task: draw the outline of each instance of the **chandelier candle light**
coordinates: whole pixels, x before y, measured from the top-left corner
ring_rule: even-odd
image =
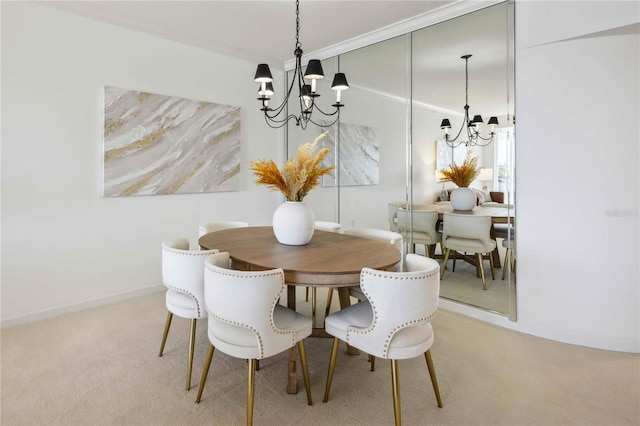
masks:
[[[468,54],[460,57],[465,60],[465,92],[464,119],[461,127],[456,136],[452,139],[449,135],[449,129],[451,129],[451,124],[449,119],[443,119],[441,123],[441,128],[445,133],[444,137],[448,146],[454,148],[462,144],[466,146],[486,146],[493,142],[495,126],[499,124],[497,117],[492,116],[487,123],[491,129],[489,137],[484,137],[480,135],[479,126],[483,121],[481,115],[475,115],[470,121],[468,98],[468,88],[469,84],[468,73],[468,60],[472,55]],[[466,126],[467,141],[463,140],[464,136],[458,140]]]
[[[296,63],[293,76],[285,98],[281,104],[275,108],[269,106],[270,99],[275,93],[273,86],[273,78],[268,64],[258,64],[254,80],[260,84],[258,91],[258,99],[261,103],[266,123],[273,128],[278,128],[283,126],[292,119],[305,130],[310,121],[320,127],[330,127],[339,119],[340,108],[344,106],[341,102],[341,92],[350,88],[344,73],[335,73],[331,89],[336,91],[336,102],[331,106],[336,109],[332,112],[325,112],[316,104],[316,100],[320,95],[317,91],[317,80],[324,79],[324,74],[320,60],[314,59],[309,60],[305,73],[303,73],[301,64],[303,51],[299,38],[300,27],[299,22],[299,0],[296,0],[296,41],[294,53]],[[288,113],[288,104],[296,82],[298,87],[300,114]],[[331,122],[325,121],[314,121],[311,114],[316,110],[325,117],[336,116]],[[308,85],[305,79],[311,81]]]

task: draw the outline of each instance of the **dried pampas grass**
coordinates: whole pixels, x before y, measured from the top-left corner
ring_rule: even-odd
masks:
[[[313,143],[305,143],[298,148],[297,155],[297,164],[292,157],[285,164],[281,172],[273,160],[260,160],[255,162],[251,162],[251,169],[257,177],[256,184],[269,186],[273,190],[278,190],[282,192],[288,201],[301,201],[313,188],[319,184],[319,181],[322,176],[330,173],[334,168],[334,166],[323,167],[322,162],[329,153],[329,149],[325,147],[321,149],[315,155],[314,152],[318,143],[326,134],[326,132],[317,137]]]

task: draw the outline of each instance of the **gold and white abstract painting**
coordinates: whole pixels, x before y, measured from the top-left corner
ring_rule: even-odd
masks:
[[[340,123],[339,142],[339,186],[348,186],[373,185],[379,184],[379,138],[375,128],[366,126],[344,123]],[[329,148],[330,152],[323,162],[328,165],[335,164],[336,140],[336,131],[337,125],[333,125],[329,130],[327,136],[322,139],[325,147]],[[335,171],[330,175],[324,175],[322,184],[326,187],[335,186]]]
[[[104,91],[104,163],[103,196],[123,196],[231,191],[238,190],[240,163],[240,108],[237,107],[105,86]]]

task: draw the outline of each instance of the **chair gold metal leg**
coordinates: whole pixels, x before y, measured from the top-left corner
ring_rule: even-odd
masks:
[[[339,338],[334,338],[331,355],[329,367],[325,389],[324,397],[323,402],[327,402],[334,372],[337,355],[339,344]]]
[[[431,354],[429,349],[425,353],[425,357],[429,372],[432,384],[436,397],[438,405],[441,409],[442,405],[443,407],[441,399],[437,380],[435,370],[432,359]]]
[[[452,272],[455,272],[455,269],[457,257],[457,251],[454,250],[453,253],[453,259]]]
[[[490,253],[488,255],[490,263],[491,270],[492,280],[495,280],[494,269],[494,260],[493,255],[494,254]]]
[[[305,388],[307,395],[308,405],[313,405],[311,394],[310,383],[308,371],[307,360],[306,353],[303,340],[298,341],[298,347],[304,382],[305,384]]]
[[[486,283],[484,270],[482,258],[482,254],[481,253],[477,253],[476,256],[479,267],[482,280],[483,288],[485,291],[487,288]]]
[[[190,332],[189,355],[187,370],[187,374],[186,391],[190,390],[191,377],[192,371],[193,360],[195,340],[196,328],[196,319],[192,319],[191,322]]]
[[[169,311],[166,319],[164,331],[160,349],[159,353],[159,357],[162,357],[166,341],[170,327],[173,315],[173,313]]]
[[[439,278],[443,279],[445,270],[446,268],[446,263],[447,263],[450,252],[450,249],[446,248],[448,249],[445,249],[444,257],[443,261],[443,265],[441,269],[441,277]]]
[[[316,322],[317,302],[317,291],[316,287],[312,287],[311,291],[311,295],[312,301],[311,300],[312,306],[312,327],[316,327]]]
[[[507,249],[505,253],[505,257],[503,265],[502,280],[504,280],[506,275],[507,269],[510,267],[511,263],[509,259],[510,255],[510,249],[507,248]]]
[[[393,399],[395,422],[395,426],[401,426],[401,405],[400,401],[399,378],[399,373],[397,360],[393,359],[392,358],[391,363],[392,388],[393,394]]]
[[[255,384],[255,359],[249,359],[248,368],[247,396],[247,426],[251,426],[253,421],[254,390]]]
[[[328,290],[327,297],[325,313],[325,318],[329,315],[332,301],[333,289],[334,288],[329,288]]]
[[[370,366],[370,371],[375,371],[375,362],[376,358],[374,356],[370,355],[369,355],[369,361],[371,365]]]
[[[305,302],[308,302],[309,300],[309,287],[306,287],[305,290]]]
[[[214,344],[210,344],[206,358],[204,364],[198,392],[196,401],[194,402],[198,403],[200,402],[202,393],[204,388],[213,355],[215,349],[213,345]]]

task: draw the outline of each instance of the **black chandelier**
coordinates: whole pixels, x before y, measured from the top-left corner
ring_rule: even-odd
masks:
[[[468,60],[472,55],[468,54],[460,57],[465,60],[465,92],[464,119],[461,127],[456,136],[452,139],[449,135],[449,130],[451,126],[449,119],[442,119],[441,126],[445,133],[444,137],[446,142],[449,147],[454,148],[463,144],[466,146],[486,146],[493,142],[495,126],[499,124],[496,116],[491,116],[487,124],[490,125],[490,132],[489,137],[484,137],[480,135],[479,128],[479,124],[484,122],[481,115],[476,115],[470,120],[468,100]],[[466,126],[467,141],[463,140],[464,136],[458,140]]]
[[[258,64],[254,80],[260,84],[257,98],[261,103],[266,123],[273,128],[278,128],[283,126],[292,119],[295,119],[297,125],[305,129],[310,122],[322,127],[330,127],[339,119],[340,108],[344,106],[341,102],[341,91],[349,89],[345,73],[335,73],[331,89],[336,91],[336,103],[331,106],[336,109],[332,112],[325,112],[316,104],[316,100],[320,95],[317,91],[316,85],[317,80],[325,78],[320,60],[314,59],[309,60],[305,73],[302,72],[301,59],[303,53],[299,39],[299,0],[296,0],[296,43],[294,53],[296,60],[296,64],[291,82],[285,98],[281,104],[275,108],[269,106],[270,97],[274,95],[273,80],[268,64]],[[294,87],[297,82],[300,114],[288,114],[288,103]],[[325,121],[314,121],[311,114],[316,110],[325,117],[335,117],[331,122]],[[305,83],[305,79],[310,80],[310,84]]]

